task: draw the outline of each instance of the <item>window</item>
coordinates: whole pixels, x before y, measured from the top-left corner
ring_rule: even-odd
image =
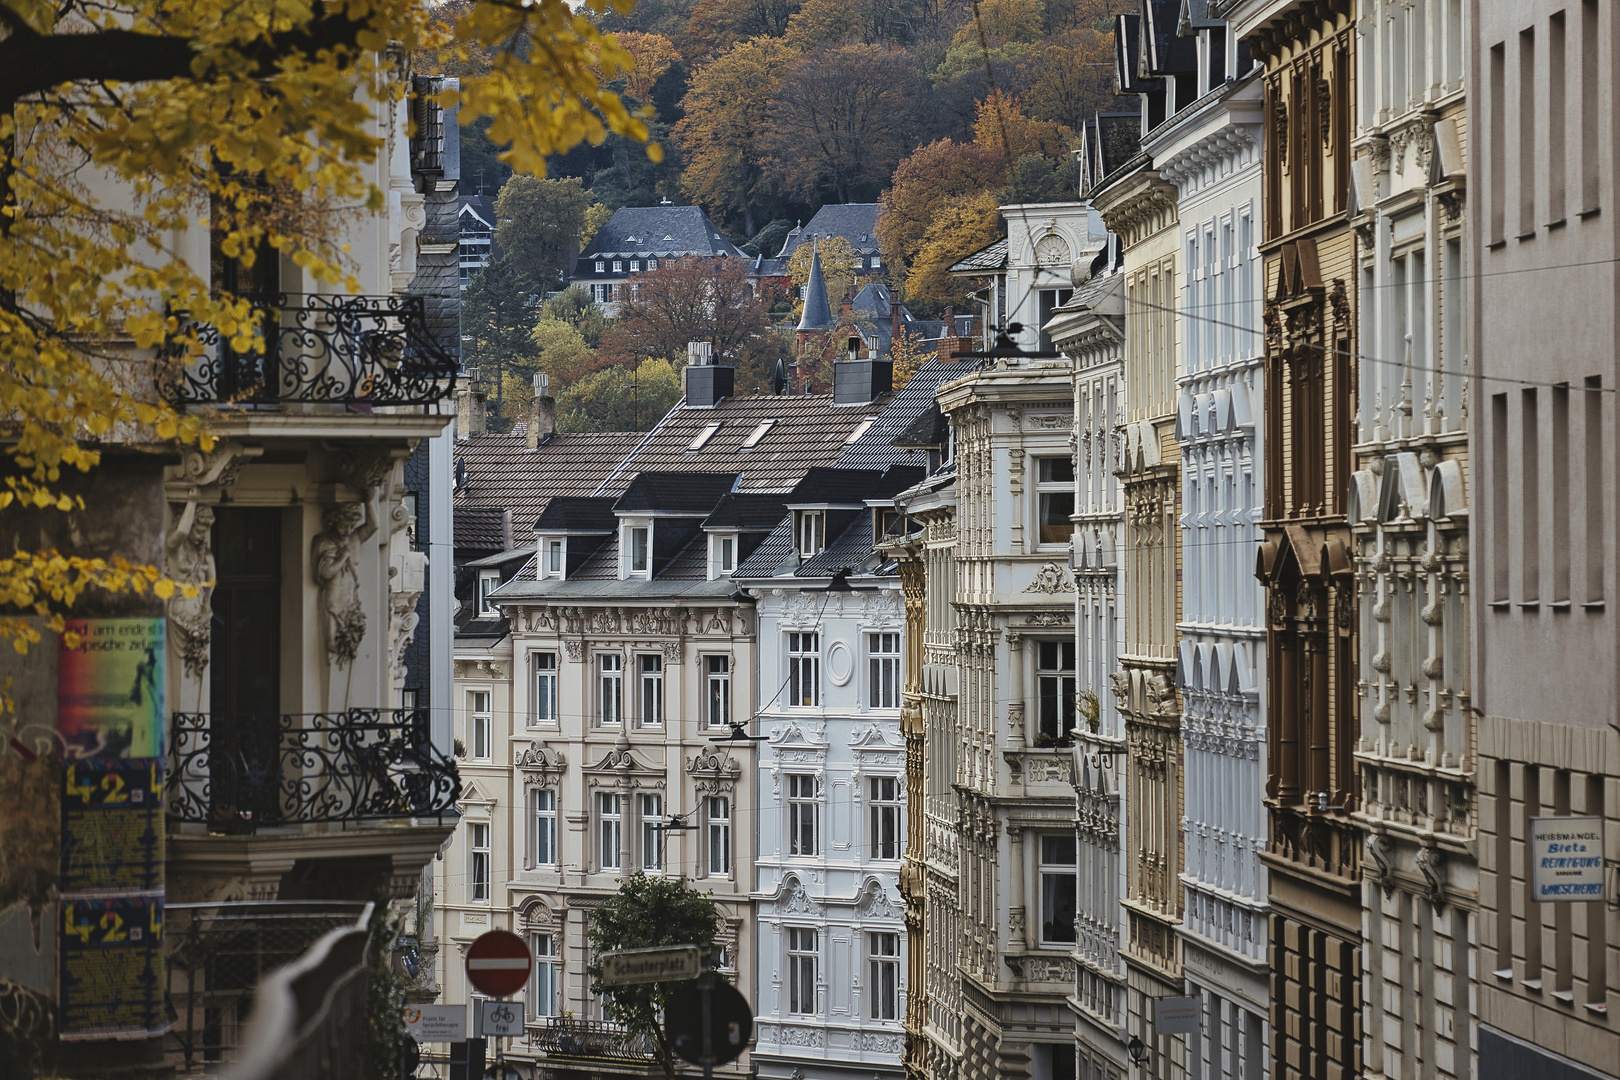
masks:
[[[621,869],[622,816],[620,795],[613,793],[598,793],[598,803],[600,868],[604,870]]]
[[[600,273],[606,272],[606,264],[605,260],[597,260],[595,263],[595,272]]]
[[[469,828],[469,897],[472,902],[488,902],[490,898],[490,826],[486,823],[470,823]]]
[[[897,933],[868,933],[868,942],[870,982],[868,989],[870,996],[870,1018],[878,1020],[898,1020],[899,950]]]
[[[816,930],[804,928],[788,928],[790,987],[789,1013],[812,1016],[816,1011],[816,989],[818,954]]]
[[[800,556],[807,558],[820,552],[824,545],[825,514],[820,511],[799,511],[796,527],[797,545]]]
[[[881,256],[876,255],[871,256],[870,264],[873,269],[882,268]]]
[[[655,258],[651,258],[647,260],[647,269],[650,271],[658,269],[658,260]]]
[[[641,843],[641,869],[648,872],[660,872],[663,867],[663,833],[662,797],[657,794],[641,794],[640,799]]]
[[[876,417],[867,417],[857,426],[845,440],[845,445],[850,445],[859,441],[870,429],[875,422]]]
[[[645,654],[638,658],[640,690],[640,712],[639,721],[642,726],[661,726],[664,722],[664,677],[662,657],[655,654]]]
[[[707,839],[707,873],[712,876],[729,876],[731,867],[731,823],[728,797],[717,796],[706,799]]]
[[[546,553],[544,569],[544,577],[562,577],[564,572],[564,555],[563,542],[559,540],[549,540],[546,545]]]
[[[723,423],[718,421],[707,424],[695,435],[686,448],[689,451],[701,450],[722,427]]]
[[[898,633],[877,633],[868,635],[869,677],[868,700],[871,708],[891,709],[900,707],[900,650]]]
[[[1039,544],[1063,544],[1069,542],[1074,527],[1069,519],[1074,510],[1074,467],[1071,457],[1057,457],[1037,458],[1038,540]]]
[[[623,679],[622,658],[616,654],[603,654],[599,657],[600,673],[600,724],[605,725],[616,725],[622,723],[622,703]]]
[[[621,273],[623,270],[623,262],[620,260],[612,260],[612,269],[614,273]]]
[[[533,718],[536,723],[555,723],[559,721],[558,700],[558,671],[556,653],[534,653],[533,658],[535,677]]]
[[[818,810],[816,798],[816,778],[809,774],[788,774],[789,837],[789,854],[797,856],[813,856],[817,854],[817,838]]]
[[[730,699],[729,656],[709,656],[705,658],[706,676],[707,719],[710,727],[720,727],[728,724],[730,717]]]
[[[1043,739],[1054,742],[1069,735],[1075,725],[1076,667],[1075,642],[1071,639],[1060,641],[1040,641],[1037,646],[1036,682],[1037,688],[1037,744]]]
[[[500,614],[499,609],[490,601],[489,597],[500,585],[500,572],[496,570],[486,570],[480,572],[478,582],[478,616],[486,618],[498,618]]]
[[[555,790],[545,789],[531,789],[530,794],[531,817],[534,830],[534,865],[539,866],[554,866],[558,864],[557,832],[557,799]]]
[[[740,449],[749,450],[755,448],[763,438],[778,421],[775,417],[761,421],[740,444]]]
[[[650,529],[646,527],[633,527],[628,529],[629,571],[634,574],[645,574],[649,572],[649,538]]]
[[[468,729],[472,760],[489,761],[491,756],[492,733],[491,694],[487,691],[470,691],[468,695]]]
[[[896,777],[875,777],[870,779],[869,787],[870,799],[870,858],[890,860],[900,858],[900,826],[899,783]]]
[[[789,693],[787,703],[792,706],[815,706],[819,704],[819,650],[818,635],[813,633],[790,633],[789,638]]]
[[[1077,892],[1076,868],[1077,864],[1075,836],[1070,835],[1044,835],[1040,837],[1039,868],[1041,900],[1041,944],[1070,944],[1076,941],[1075,921]]]
[[[551,934],[537,934],[532,936],[532,950],[534,958],[534,976],[532,1000],[533,1012],[536,1016],[549,1017],[558,1015],[558,970],[554,940]]]
[[[640,264],[639,260],[630,260],[630,272],[639,272],[640,268]]]
[[[716,535],[711,538],[715,578],[728,575],[735,570],[736,560],[736,538],[732,535]]]

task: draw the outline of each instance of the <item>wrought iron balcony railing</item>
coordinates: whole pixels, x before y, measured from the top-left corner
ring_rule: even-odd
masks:
[[[544,1052],[549,1057],[594,1058],[643,1063],[653,1060],[652,1040],[645,1034],[634,1034],[619,1023],[558,1017],[543,1019],[539,1028],[530,1027],[528,1041],[530,1048]]]
[[[251,833],[262,827],[382,820],[405,817],[439,817],[453,809],[461,791],[456,763],[432,743],[427,709],[352,709],[335,713],[274,715],[177,713],[172,717],[171,768],[166,782],[168,817],[184,823],[206,823],[212,832]]]
[[[212,325],[182,320],[182,329],[195,335],[204,348],[200,356],[188,356],[185,345],[172,345],[161,371],[158,388],[166,399],[178,405],[203,403],[253,405],[300,403],[391,406],[432,404],[452,395],[459,366],[457,359],[437,343],[429,331],[424,296],[277,294],[249,298],[262,314],[265,351],[238,351]]]

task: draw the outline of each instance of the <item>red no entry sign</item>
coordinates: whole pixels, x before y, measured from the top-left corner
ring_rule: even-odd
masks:
[[[467,978],[475,989],[492,997],[505,997],[517,993],[527,982],[532,966],[532,960],[528,946],[519,936],[504,930],[495,930],[480,935],[469,948],[466,960]]]

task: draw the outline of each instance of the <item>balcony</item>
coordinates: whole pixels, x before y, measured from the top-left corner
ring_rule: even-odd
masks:
[[[172,718],[170,770],[166,782],[167,814],[172,823],[205,824],[211,833],[242,835],[277,826],[346,825],[404,818],[437,818],[453,811],[461,789],[456,763],[432,743],[428,712],[424,709],[352,709],[333,713],[266,715],[175,713]]]
[[[360,412],[378,406],[428,406],[451,396],[460,363],[433,338],[424,296],[276,294],[248,298],[262,318],[265,351],[237,351],[212,325],[182,320],[181,331],[194,335],[204,348],[200,356],[189,356],[184,344],[171,344],[157,384],[162,397],[176,406],[206,404],[266,407],[292,404],[345,406]]]
[[[563,1058],[590,1061],[610,1061],[649,1066],[655,1062],[650,1038],[644,1034],[632,1034],[622,1025],[613,1022],[584,1020],[568,1018],[545,1018],[538,1029],[529,1027],[528,1047],[544,1054],[548,1060]]]

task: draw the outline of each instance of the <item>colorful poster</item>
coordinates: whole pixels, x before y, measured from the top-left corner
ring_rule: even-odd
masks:
[[[162,794],[163,771],[159,759],[98,758],[66,761],[61,807],[62,839],[60,890],[65,893],[106,893],[163,889],[164,825]]]
[[[149,1038],[168,1029],[164,1005],[163,897],[161,892],[154,894],[84,898],[64,898],[61,905],[59,996],[60,1037],[66,1041],[113,1038]]]
[[[66,631],[78,638],[75,647],[68,648],[66,634],[59,652],[57,728],[64,742],[66,758],[160,758],[164,757],[166,654],[166,619],[84,619],[67,621]]]

